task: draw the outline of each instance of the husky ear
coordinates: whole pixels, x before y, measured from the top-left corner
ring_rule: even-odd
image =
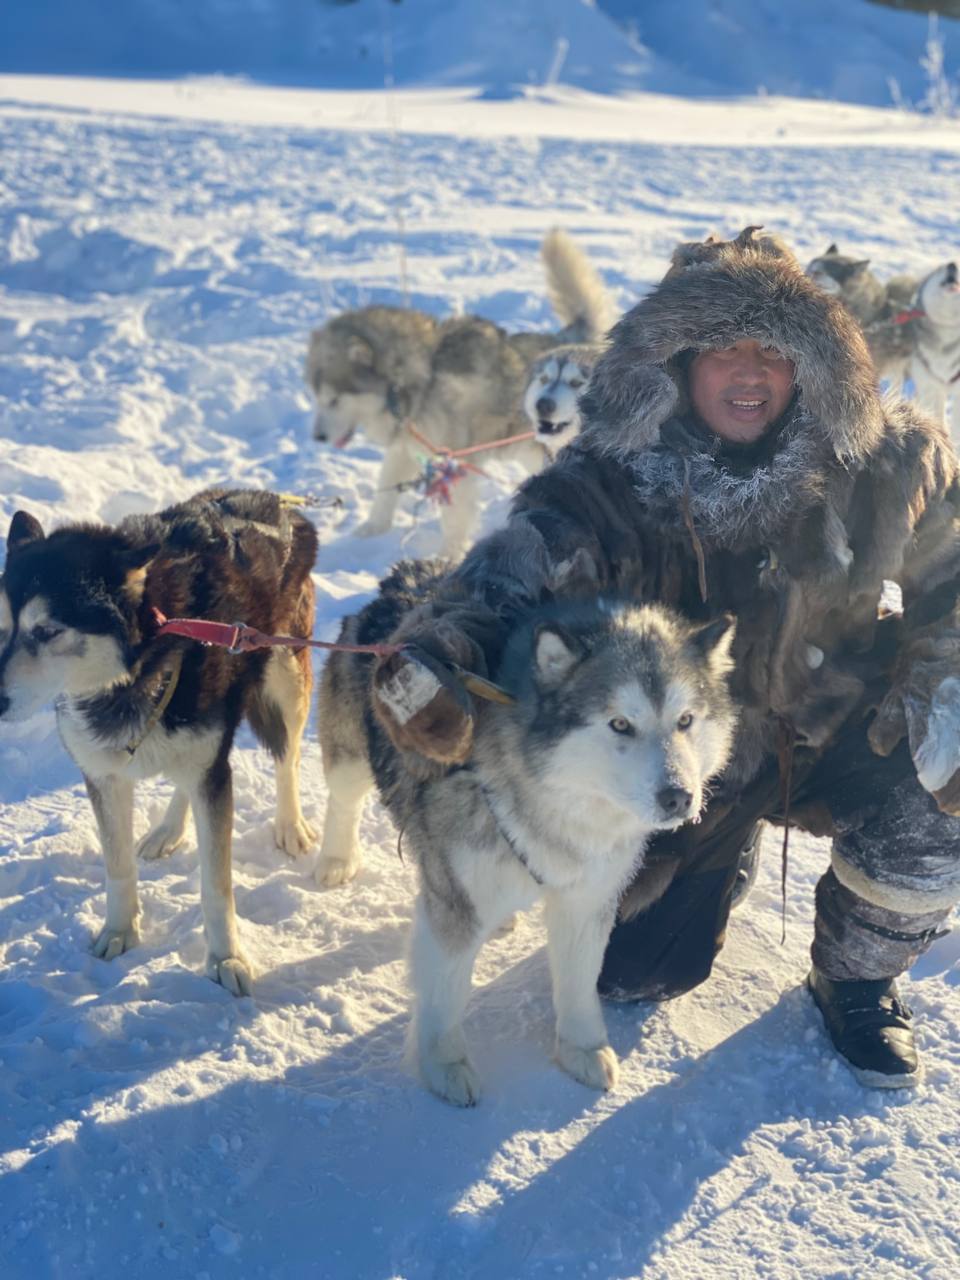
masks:
[[[871,259],[858,261],[852,264],[852,270],[854,275],[859,275],[864,273],[869,268]]]
[[[139,603],[143,595],[148,568],[160,549],[159,544],[154,543],[126,550],[120,554],[120,565],[123,578],[123,590],[134,603]]]
[[[8,555],[14,554],[30,543],[44,539],[44,534],[40,523],[32,516],[22,510],[16,512],[12,518],[7,537],[7,549]]]
[[[839,254],[839,250],[837,244],[834,242],[829,246],[824,255],[825,256],[834,256]]]
[[[357,336],[349,341],[347,348],[347,358],[353,364],[359,367],[370,368],[374,362],[374,355],[372,347],[365,341]]]
[[[736,620],[733,614],[726,613],[692,632],[690,642],[694,648],[716,674],[725,674],[732,669],[731,649],[736,629]]]
[[[579,645],[565,632],[551,626],[542,626],[537,630],[534,646],[534,657],[537,674],[541,683],[549,685],[559,684],[579,661],[582,655]]]

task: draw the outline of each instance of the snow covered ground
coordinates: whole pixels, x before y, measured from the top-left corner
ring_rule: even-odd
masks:
[[[203,977],[197,866],[190,850],[143,868],[144,942],[109,965],[87,950],[104,908],[104,875],[89,807],[48,715],[0,730],[0,1271],[6,1277],[362,1278],[691,1277],[779,1280],[798,1276],[954,1280],[960,1239],[960,935],[940,940],[904,985],[921,1022],[927,1081],[911,1098],[861,1090],[835,1059],[800,983],[807,963],[813,887],[826,861],[824,844],[793,838],[786,945],[781,948],[775,840],[708,985],[671,1005],[607,1010],[612,1040],[625,1065],[617,1092],[597,1098],[550,1065],[551,1010],[538,914],[483,953],[468,1028],[487,1090],[479,1110],[457,1113],[425,1094],[402,1064],[406,1003],[403,955],[414,881],[387,822],[371,803],[362,830],[369,861],[356,883],[327,893],[272,847],[269,762],[245,735],[237,752],[236,882],[243,943],[260,970],[255,999],[236,1001]],[[400,300],[396,209],[402,211],[412,303],[440,312],[475,310],[514,327],[549,327],[535,247],[549,224],[565,225],[593,256],[624,307],[659,277],[675,240],[760,222],[784,232],[806,256],[836,239],[891,275],[954,255],[960,161],[954,139],[891,113],[861,112],[833,128],[823,108],[770,101],[745,146],[737,109],[711,103],[711,145],[696,145],[695,108],[678,99],[654,119],[633,103],[578,101],[473,104],[369,95],[304,95],[295,106],[264,91],[189,84],[154,98],[152,87],[32,82],[0,80],[0,532],[19,506],[47,521],[115,518],[168,503],[212,482],[263,484],[342,499],[342,510],[317,510],[323,543],[317,566],[321,635],[329,638],[399,553],[436,547],[437,519],[406,499],[399,529],[373,542],[352,537],[376,486],[378,453],[360,442],[339,455],[312,443],[300,373],[307,329],[341,307]],[[306,809],[322,820],[325,796],[313,726],[304,764]],[[164,787],[144,787],[138,831],[160,816]],[[487,527],[503,515],[511,474],[489,492]]]

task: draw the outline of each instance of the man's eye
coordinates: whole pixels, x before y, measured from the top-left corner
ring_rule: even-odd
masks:
[[[63,633],[63,628],[52,624],[40,624],[33,628],[31,635],[34,640],[40,643],[46,643],[54,639]]]

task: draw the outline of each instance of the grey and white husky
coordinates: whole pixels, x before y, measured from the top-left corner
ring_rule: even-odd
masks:
[[[706,801],[708,781],[725,765],[736,719],[727,686],[733,626],[730,616],[695,627],[663,608],[568,602],[533,613],[510,633],[496,680],[515,699],[511,706],[485,702],[478,714],[473,750],[466,764],[443,771],[420,760],[401,758],[372,713],[368,659],[335,652],[325,670],[320,693],[320,730],[329,801],[317,876],[321,884],[341,883],[360,866],[358,824],[362,800],[374,782],[419,866],[420,884],[411,949],[412,1043],[422,1080],[435,1094],[456,1105],[473,1105],[480,1092],[461,1026],[479,946],[517,910],[544,901],[556,1020],[556,1059],[563,1069],[587,1085],[605,1090],[615,1084],[619,1067],[607,1036],[595,985],[620,894],[641,863],[649,835],[697,819]],[[352,644],[385,639],[405,612],[436,588],[441,570],[436,563],[403,562],[394,568],[373,604],[344,623],[342,638]]]
[[[547,234],[541,248],[551,302],[564,328],[556,334],[523,333],[512,335],[481,317],[467,316],[440,322],[418,310],[373,306],[339,315],[311,334],[304,376],[316,403],[314,437],[344,447],[358,430],[386,452],[369,518],[354,532],[361,536],[381,535],[391,527],[401,490],[421,474],[425,448],[409,431],[410,424],[438,448],[454,450],[523,433],[531,429],[523,410],[530,361],[560,343],[597,343],[615,318],[607,292],[596,271],[567,234],[557,229]],[[470,473],[453,485],[451,504],[440,510],[445,555],[456,556],[468,543],[475,524],[480,476]],[[540,468],[555,443],[552,429],[542,432],[535,422],[536,440],[498,452],[497,457],[517,459],[531,471]]]
[[[564,345],[549,350],[534,361],[529,370],[523,405],[528,421],[551,454],[556,453],[578,435],[582,424],[580,398],[604,349],[602,345],[581,343]]]
[[[277,763],[276,843],[290,854],[303,854],[315,838],[299,807],[300,742],[309,707],[312,676],[308,650],[235,654],[162,633],[157,615],[199,617],[230,624],[240,618],[265,632],[311,636],[315,594],[310,574],[318,543],[313,525],[272,492],[208,491],[156,515],[132,517],[116,527],[71,524],[46,535],[35,518],[18,511],[8,529],[6,566],[0,582],[0,721],[25,718],[55,700],[60,737],[83,773],[99,831],[106,868],[107,918],[93,945],[94,954],[109,961],[138,943],[140,918],[133,825],[135,782],[161,773],[177,787],[164,818],[140,843],[139,855],[150,860],[171,853],[182,842],[189,808],[193,809],[198,838],[208,975],[237,996],[251,993],[251,969],[239,945],[231,880],[232,796],[229,750],[243,715]]]
[[[914,384],[917,400],[921,407],[945,425],[949,411],[950,427],[955,446],[960,446],[960,271],[956,262],[948,262],[937,267],[922,280],[916,292],[915,309],[919,313],[910,323],[908,330],[910,345],[903,372]]]

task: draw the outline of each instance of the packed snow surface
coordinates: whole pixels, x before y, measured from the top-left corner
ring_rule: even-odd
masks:
[[[242,942],[259,970],[255,998],[236,1000],[204,977],[197,865],[191,848],[142,867],[143,945],[109,964],[88,951],[104,910],[104,873],[89,805],[48,713],[0,731],[0,1266],[4,1280],[117,1276],[296,1280],[310,1278],[709,1277],[713,1280],[808,1277],[956,1280],[960,1227],[960,936],[942,938],[902,985],[918,1017],[927,1078],[914,1096],[863,1091],[836,1059],[804,990],[814,885],[827,861],[825,844],[793,835],[783,947],[780,943],[778,840],[768,833],[759,883],[735,917],[711,981],[663,1007],[608,1007],[605,1016],[624,1071],[616,1092],[595,1096],[551,1065],[552,1012],[538,912],[482,952],[467,1029],[486,1092],[479,1109],[459,1113],[424,1093],[403,1062],[408,997],[403,960],[414,882],[389,823],[371,800],[362,827],[367,863],[356,882],[325,893],[272,846],[270,763],[245,732],[236,753],[235,879]],[[686,102],[631,141],[637,105],[607,102],[604,133],[589,101],[581,130],[575,101],[514,103],[525,127],[515,131],[497,103],[435,102],[431,133],[423,99],[305,96],[290,119],[271,97],[185,86],[175,113],[147,87],[49,85],[0,83],[0,530],[18,507],[50,524],[155,509],[213,483],[261,484],[342,501],[314,511],[323,541],[316,569],[320,636],[329,639],[398,555],[437,548],[437,515],[405,497],[398,528],[375,541],[353,537],[377,486],[378,451],[359,440],[341,454],[311,442],[301,370],[308,328],[346,306],[401,301],[398,229],[402,221],[411,303],[442,314],[471,309],[517,329],[550,327],[536,250],[544,230],[560,223],[579,240],[625,308],[657,279],[676,240],[759,222],[783,232],[805,257],[835,239],[890,274],[954,257],[960,159],[945,133],[913,131],[897,115],[863,112],[833,132],[827,119],[787,105],[767,102],[764,127],[743,144],[736,116],[713,104],[711,146],[699,144]],[[312,724],[302,772],[307,814],[321,821],[327,799]],[[504,468],[487,492],[486,528],[502,519],[513,474]],[[143,786],[137,834],[160,816],[167,788]]]

